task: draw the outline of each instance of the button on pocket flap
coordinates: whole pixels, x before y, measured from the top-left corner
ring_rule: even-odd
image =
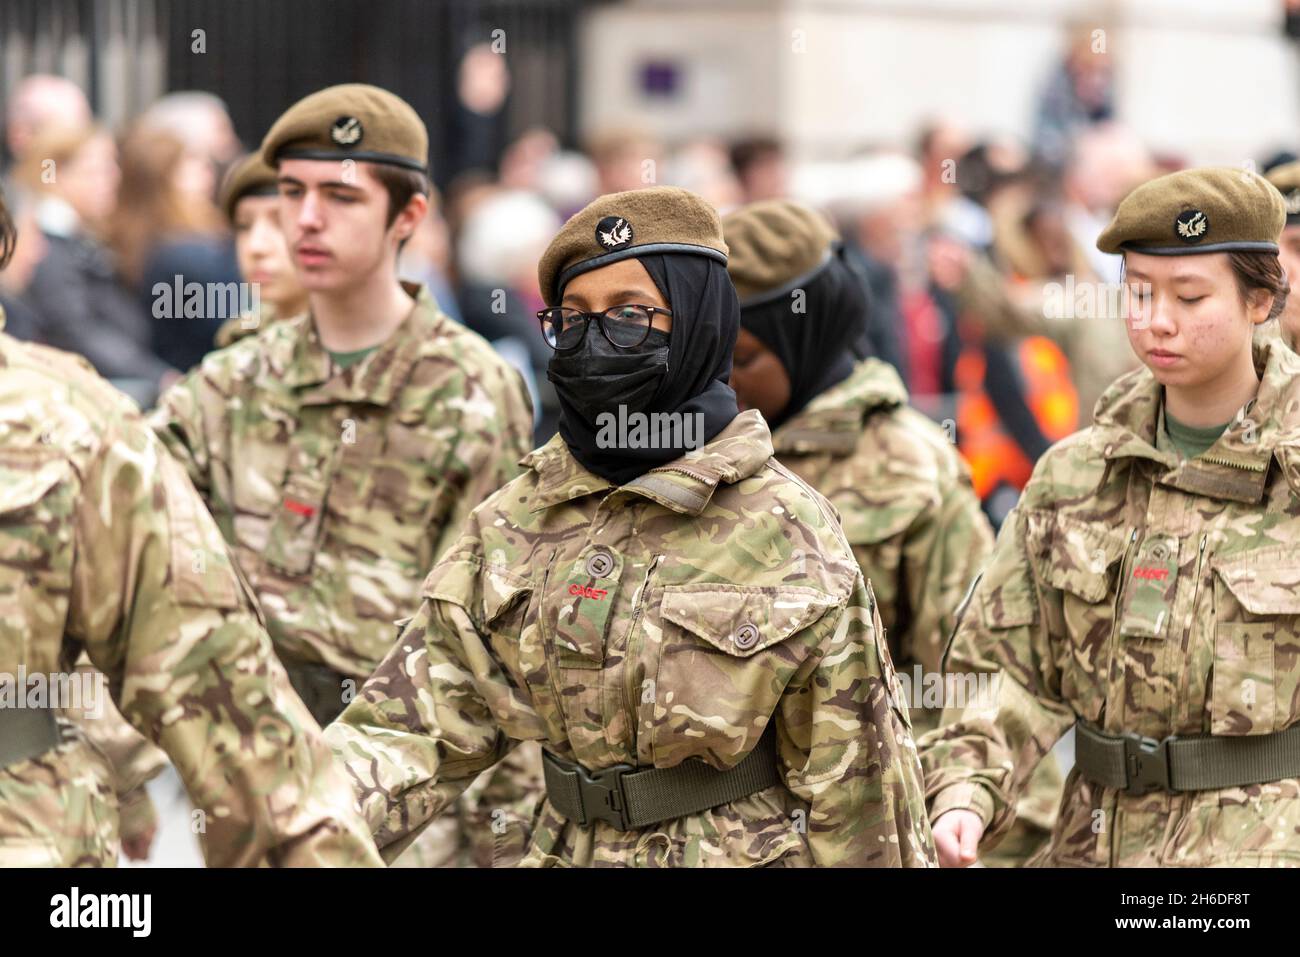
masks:
[[[1270,549],[1263,553],[1254,553],[1234,558],[1218,558],[1211,563],[1223,584],[1244,609],[1254,615],[1300,615],[1300,563],[1291,549],[1279,550]]]
[[[725,653],[740,657],[747,657],[787,638],[817,621],[835,603],[832,597],[815,589],[793,586],[767,588],[712,584],[667,586],[660,607],[663,618],[692,633]]]
[[[1059,516],[1050,518],[1031,515],[1028,534],[1029,545],[1040,576],[1049,585],[1077,596],[1090,603],[1100,602],[1111,590],[1111,567],[1123,557],[1127,539],[1123,532]]]
[[[465,609],[476,624],[489,627],[533,589],[531,582],[498,566],[484,563],[475,559],[444,560],[435,566],[426,578],[422,588],[425,598],[448,601]]]
[[[29,508],[37,503],[56,485],[68,477],[71,471],[70,463],[62,458],[52,458],[47,455],[18,455],[11,452],[0,457],[0,514],[17,512]]]

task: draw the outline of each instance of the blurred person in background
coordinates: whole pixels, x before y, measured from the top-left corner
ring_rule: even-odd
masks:
[[[921,333],[904,327],[903,300],[914,287],[920,244],[919,169],[913,159],[897,153],[879,152],[850,162],[832,177],[835,184],[823,199],[839,224],[844,243],[846,262],[862,279],[869,293],[870,307],[866,329],[853,348],[859,356],[874,356],[894,366],[912,392],[938,392],[938,376],[926,378],[928,366],[923,365],[919,387],[913,378],[913,364],[908,349],[917,338],[927,342],[933,324],[920,322]],[[803,196],[810,191],[804,180],[816,170],[802,172],[797,191]]]
[[[94,119],[85,93],[72,81],[64,77],[44,74],[35,74],[23,78],[15,88],[8,102],[5,119],[5,142],[10,163],[16,165],[26,156],[32,142],[42,131],[54,128],[80,128],[90,125]]]
[[[711,137],[696,137],[686,142],[673,151],[667,162],[663,182],[686,189],[700,196],[722,214],[743,203],[743,192],[731,166],[729,151],[723,143]]]
[[[52,129],[37,136],[15,174],[16,181],[36,198],[35,218],[48,247],[34,271],[25,295],[37,318],[37,340],[87,357],[98,371],[144,405],[151,403],[163,378],[175,370],[152,349],[148,314],[119,277],[112,253],[100,240],[116,208],[120,172],[115,144],[107,131],[94,127]]]
[[[1096,240],[1123,198],[1135,187],[1159,173],[1148,149],[1132,131],[1118,123],[1109,123],[1082,132],[1072,142],[1064,168],[1063,183],[1066,221],[1075,245],[1084,253],[1093,271],[1103,282],[1121,282],[1121,258],[1096,249]]]
[[[476,206],[464,224],[458,249],[459,279],[458,298],[462,305],[465,325],[488,340],[500,354],[522,371],[539,417],[534,428],[534,447],[542,446],[555,432],[559,415],[559,402],[545,371],[553,353],[540,334],[536,314],[544,305],[537,281],[536,263],[562,224],[552,209],[534,193],[509,189],[496,193]]]
[[[222,348],[278,320],[296,316],[306,311],[308,305],[306,292],[295,269],[289,247],[281,226],[275,170],[264,162],[258,154],[250,154],[232,166],[221,190],[221,207],[234,232],[236,253],[242,281],[258,285],[257,311],[228,318],[215,335],[215,346]]]
[[[741,203],[745,204],[765,200],[786,198],[789,194],[790,171],[784,148],[776,137],[759,135],[740,139],[733,144],[728,155],[731,166],[741,191]]]
[[[398,271],[401,277],[427,287],[442,311],[458,322],[463,322],[464,318],[452,281],[452,250],[449,225],[442,212],[441,198],[437,190],[431,186],[429,196],[429,211],[399,252]]]
[[[1066,54],[1053,71],[1038,101],[1033,140],[1036,151],[1050,164],[1059,165],[1067,159],[1073,137],[1089,126],[1112,119],[1114,114],[1114,91],[1113,66],[1106,31],[1081,24],[1070,31]]]
[[[179,91],[164,95],[148,107],[137,119],[136,125],[141,131],[170,133],[182,141],[191,152],[204,158],[212,166],[211,177],[208,181],[208,199],[213,200],[222,172],[241,154],[241,146],[225,103],[214,94],[202,91]]]
[[[659,168],[664,158],[664,146],[649,133],[634,129],[606,129],[590,137],[586,151],[595,166],[597,174],[597,195],[638,189],[656,185],[661,182]]]
[[[189,145],[172,132],[138,125],[123,139],[121,151],[122,181],[108,239],[123,279],[130,284],[151,321],[151,340],[154,351],[171,366],[182,370],[193,367],[205,356],[222,324],[238,315],[238,305],[224,296],[204,296],[200,316],[174,302],[173,289],[197,282],[206,292],[240,280],[233,244],[220,211],[212,200],[214,165],[202,150]],[[155,291],[165,290],[172,309],[165,308]]]
[[[970,134],[959,124],[949,119],[937,119],[922,126],[917,136],[915,154],[921,172],[922,218],[927,227],[943,219],[949,204],[962,198],[957,184],[956,173],[958,159],[969,151],[972,145]]]
[[[551,154],[539,167],[536,182],[537,191],[564,221],[585,206],[595,197],[598,186],[598,179],[595,167],[589,158],[577,151],[565,150]]]

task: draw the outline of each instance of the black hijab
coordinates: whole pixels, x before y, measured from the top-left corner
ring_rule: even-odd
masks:
[[[789,289],[746,306],[741,313],[741,325],[777,356],[790,378],[791,392],[789,401],[776,420],[769,424],[774,429],[803,409],[813,398],[847,378],[854,367],[854,343],[861,338],[866,327],[868,306],[866,295],[859,277],[846,262],[842,247],[833,251],[825,267],[802,286],[804,312],[794,311],[798,301]]]
[[[687,253],[659,253],[635,257],[646,269],[674,315],[669,336],[667,367],[646,409],[640,410],[648,414],[659,413],[702,414],[703,428],[702,444],[711,440],[739,414],[735,394],[729,385],[733,351],[740,323],[738,299],[724,265],[712,259]],[[600,448],[597,442],[598,426],[586,420],[560,395],[559,432],[576,459],[590,471],[620,486],[651,469],[680,457],[688,449],[667,444],[682,437],[680,432],[660,435],[657,448]],[[588,327],[587,336],[601,336],[599,329]]]

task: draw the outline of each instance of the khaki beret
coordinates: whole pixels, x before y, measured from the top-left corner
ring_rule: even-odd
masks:
[[[1128,250],[1157,255],[1183,255],[1227,251],[1278,251],[1278,241],[1285,222],[1285,206],[1281,195],[1264,177],[1241,168],[1219,167],[1185,170],[1162,176],[1138,186],[1122,200],[1112,220],[1097,239],[1097,248],[1110,254]]]
[[[654,187],[603,195],[568,220],[545,251],[538,265],[539,288],[548,307],[559,304],[564,286],[575,276],[623,259],[648,254],[675,252],[702,255],[727,264],[727,249],[718,215],[712,206],[695,194],[677,187]]]
[[[1283,196],[1286,212],[1286,226],[1300,225],[1300,161],[1295,161],[1271,168],[1265,173],[1265,177]]]
[[[784,296],[809,282],[829,264],[840,236],[826,218],[809,207],[787,200],[768,200],[750,204],[731,213],[722,220],[723,234],[729,248],[728,270],[743,308]]]
[[[385,164],[426,172],[428,160],[428,137],[425,125],[413,108],[399,97],[383,89],[365,84],[343,84],[321,90],[300,100],[279,117],[263,139],[260,152],[267,165],[276,166],[281,158],[295,158],[335,160],[349,159]]]
[[[233,165],[227,173],[220,190],[220,205],[228,220],[233,222],[235,209],[240,199],[250,195],[277,195],[277,175],[275,169],[266,164],[257,152],[244,157]]]

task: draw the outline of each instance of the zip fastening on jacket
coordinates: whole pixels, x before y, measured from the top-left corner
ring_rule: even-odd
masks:
[[[1186,661],[1191,661],[1190,632],[1196,612],[1196,603],[1199,596],[1199,587],[1201,583],[1204,568],[1203,564],[1208,540],[1208,532],[1201,536],[1199,545],[1194,588],[1185,626],[1183,640],[1183,647],[1180,652]],[[1183,700],[1187,700],[1186,696],[1189,690],[1190,678],[1189,669],[1183,668],[1184,678],[1187,684],[1180,689],[1183,695]],[[1184,681],[1179,683],[1184,686]]]
[[[1262,472],[1267,470],[1267,462],[1261,463],[1245,463],[1218,456],[1212,456],[1204,454],[1199,457],[1203,462],[1255,472]]]
[[[632,686],[631,676],[633,672],[634,639],[638,636],[638,626],[645,604],[646,593],[652,575],[663,555],[656,555],[652,559],[645,573],[642,584],[635,597],[636,602],[629,628],[626,645],[624,650],[625,660],[624,666],[625,670],[624,690],[625,706],[631,718],[635,736],[639,739],[639,698]],[[659,690],[655,688],[656,696]]]

